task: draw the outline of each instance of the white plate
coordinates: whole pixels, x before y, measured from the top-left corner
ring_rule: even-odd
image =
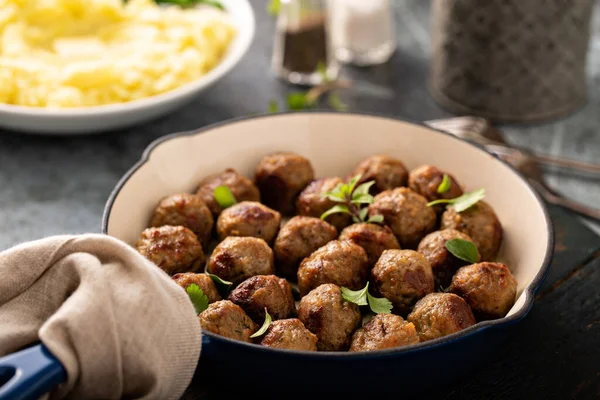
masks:
[[[211,126],[195,132],[174,134],[160,139],[150,145],[139,162],[127,173],[114,190],[105,209],[103,231],[132,245],[146,227],[159,200],[164,196],[181,192],[193,192],[203,177],[231,167],[250,178],[254,178],[254,169],[264,155],[276,151],[293,151],[307,157],[312,163],[318,177],[347,176],[358,162],[371,155],[386,154],[400,159],[411,169],[423,164],[432,164],[451,173],[470,191],[482,187],[486,189],[486,200],[495,210],[504,228],[504,240],[498,260],[507,264],[518,281],[518,299],[506,318],[478,323],[476,329],[491,324],[498,324],[523,317],[532,305],[534,291],[541,282],[547,270],[553,248],[552,226],[544,205],[523,178],[509,166],[478,147],[444,133],[423,126],[389,118],[358,114],[311,112],[283,114],[240,119]]]
[[[255,20],[253,12],[248,0],[220,0],[233,20],[238,32],[222,61],[215,68],[199,79],[171,91],[155,96],[130,102],[83,108],[69,109],[50,109],[0,104],[0,127],[14,130],[40,134],[69,134],[73,135],[95,133],[126,127],[161,116],[185,104],[225,76],[241,59],[248,49],[254,36],[255,26]]]

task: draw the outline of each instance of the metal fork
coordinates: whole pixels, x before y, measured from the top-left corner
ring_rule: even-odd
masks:
[[[459,117],[446,119],[429,121],[424,123],[434,128],[445,131],[461,138],[483,145],[485,149],[503,159],[512,165],[526,177],[530,183],[548,203],[563,207],[584,216],[600,221],[600,210],[585,205],[562,196],[549,186],[545,181],[539,165],[543,163],[551,165],[558,165],[569,168],[573,168],[587,172],[600,173],[600,166],[571,160],[561,159],[549,156],[540,156],[521,149],[511,147],[507,144],[499,130],[492,128],[486,119],[471,117]],[[560,164],[556,164],[558,159]]]

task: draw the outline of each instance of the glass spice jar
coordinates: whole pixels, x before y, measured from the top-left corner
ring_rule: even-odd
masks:
[[[381,64],[389,60],[396,48],[396,39],[395,20],[393,14],[393,2],[389,0],[330,0],[330,9],[332,40],[337,58],[342,62],[362,66]]]
[[[277,22],[272,62],[272,68],[277,75],[293,84],[306,85],[316,85],[322,83],[324,78],[320,67],[324,66],[328,79],[336,79],[339,73],[340,67],[333,53],[333,49],[330,37],[327,0],[282,0],[279,16]]]

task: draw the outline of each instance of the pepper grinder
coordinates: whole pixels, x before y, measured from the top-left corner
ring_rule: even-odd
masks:
[[[291,83],[301,85],[317,85],[323,82],[324,78],[321,69],[323,64],[328,79],[333,80],[339,75],[340,67],[334,55],[330,36],[327,0],[282,0],[279,16],[277,21],[272,62],[272,69],[281,78]]]

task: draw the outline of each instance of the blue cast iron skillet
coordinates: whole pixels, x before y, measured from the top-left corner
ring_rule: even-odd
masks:
[[[427,342],[400,348],[358,353],[342,352],[310,352],[274,349],[258,345],[245,343],[222,337],[209,332],[204,332],[199,369],[206,380],[215,384],[220,381],[235,387],[269,388],[269,390],[302,390],[302,385],[312,393],[334,393],[344,389],[373,394],[388,390],[399,394],[422,393],[433,386],[442,387],[467,375],[492,355],[505,338],[507,329],[524,318],[533,306],[535,294],[547,274],[553,253],[554,239],[552,223],[544,203],[519,172],[507,164],[528,186],[543,208],[548,233],[547,252],[542,266],[526,290],[525,304],[518,313],[500,319],[480,322],[458,333]],[[59,361],[41,344],[0,359],[0,400],[13,399],[26,400],[35,399],[66,380],[66,373]],[[102,231],[106,234],[112,205],[119,192],[131,176],[147,161],[153,149],[163,142],[179,136],[194,135],[231,122],[254,118],[265,118],[269,115],[259,115],[220,122],[192,132],[177,133],[160,138],[150,144],[139,161],[126,173],[109,197],[104,213]],[[390,118],[386,116],[365,113],[354,114]],[[461,140],[443,131],[437,132]],[[478,145],[469,143],[481,151],[485,151]],[[386,385],[380,385],[376,383],[385,381]]]

